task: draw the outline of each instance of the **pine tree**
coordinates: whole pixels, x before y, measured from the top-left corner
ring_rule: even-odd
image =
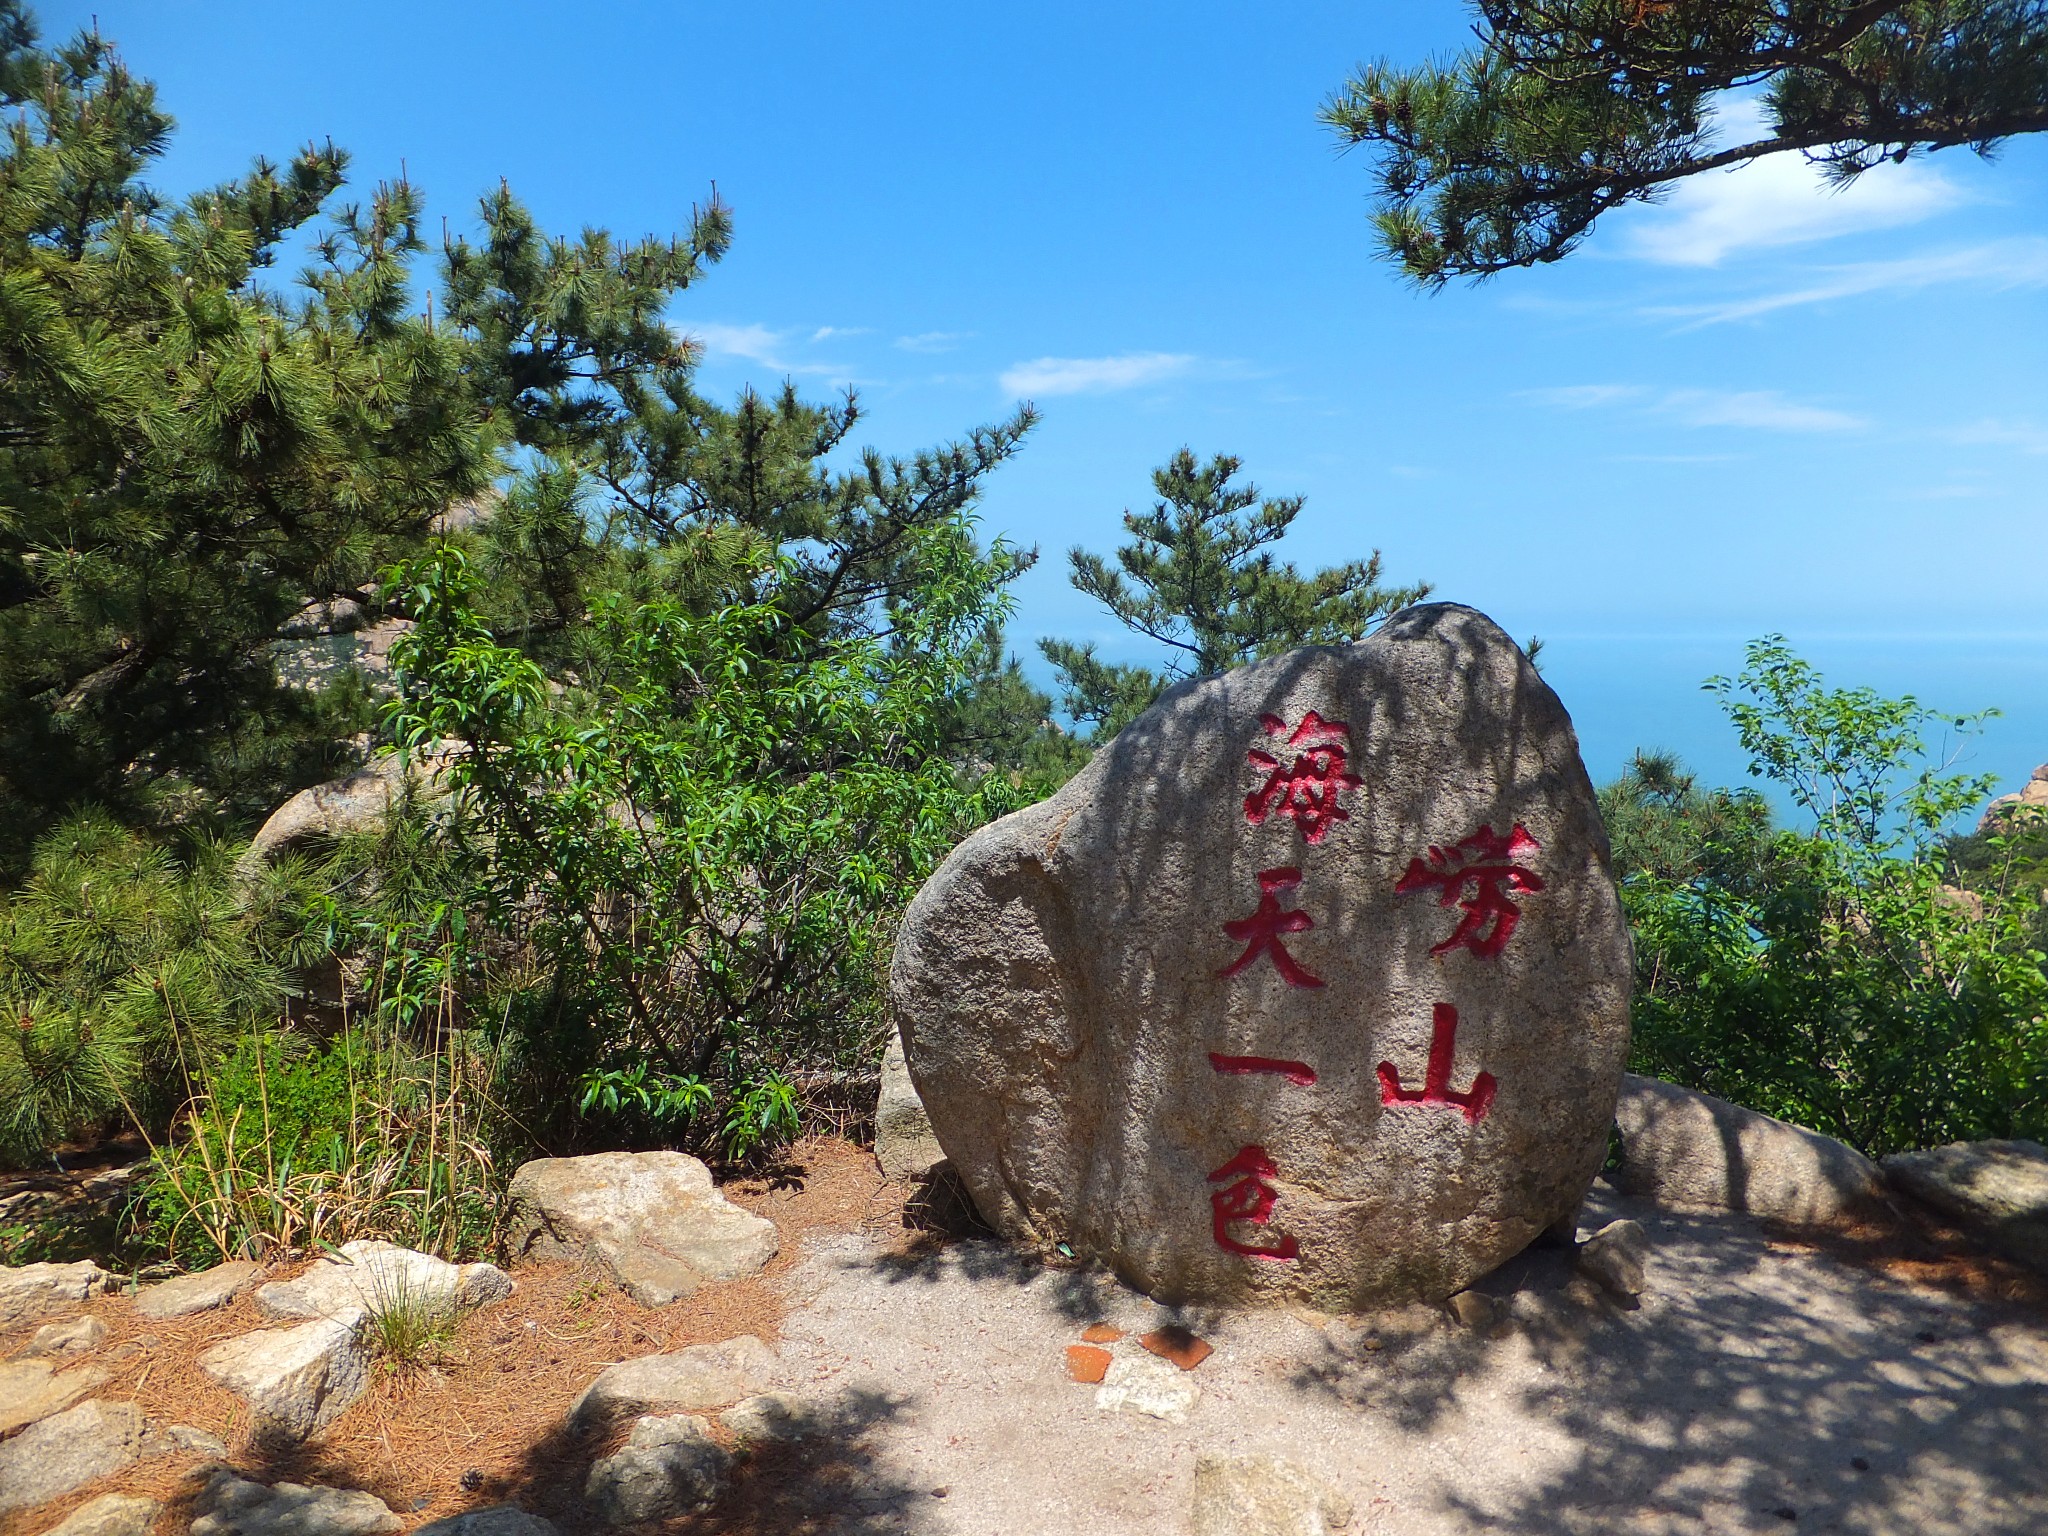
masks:
[[[1448,62],[1403,69],[1382,61],[1360,71],[1322,110],[1343,141],[1376,148],[1377,223],[1384,250],[1425,286],[1555,260],[1570,252],[1606,210],[1655,198],[1682,178],[1780,153],[1801,153],[1842,184],[1883,161],[1965,144],[1986,155],[2003,139],[2048,128],[2048,4],[2041,0],[1479,0],[1478,46]],[[1711,108],[1717,96],[1761,85],[1766,127],[1760,137],[1713,148]]]
[[[1218,674],[1238,664],[1304,644],[1340,643],[1363,637],[1392,612],[1427,595],[1429,586],[1382,587],[1380,553],[1305,576],[1273,552],[1305,505],[1302,497],[1263,498],[1255,484],[1232,483],[1242,467],[1239,458],[1219,454],[1203,466],[1185,447],[1152,476],[1158,499],[1149,512],[1122,515],[1132,541],[1116,551],[1115,563],[1076,547],[1070,554],[1072,584],[1104,605],[1119,622],[1167,649],[1162,669],[1103,662],[1090,644],[1043,639],[1040,649],[1059,672],[1065,711],[1105,741],[1177,680]]]

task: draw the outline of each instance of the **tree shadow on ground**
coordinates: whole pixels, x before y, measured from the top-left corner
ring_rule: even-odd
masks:
[[[1481,1285],[1501,1302],[1507,1321],[1489,1330],[1458,1330],[1401,1318],[1332,1330],[1328,1354],[1299,1371],[1295,1385],[1388,1418],[1410,1433],[1432,1434],[1500,1388],[1497,1365],[1526,1415],[1553,1428],[1572,1448],[1552,1469],[1521,1480],[1488,1478],[1485,1493],[1445,1486],[1440,1503],[1478,1529],[1512,1530],[1519,1536],[1591,1536],[1595,1533],[1806,1531],[2021,1536],[2048,1530],[2048,1459],[2041,1455],[2040,1426],[2048,1421],[2048,1329],[2040,1308],[1911,1285],[1829,1253],[1774,1239],[1749,1221],[1628,1209],[1653,1235],[1652,1289],[1641,1311],[1626,1313],[1587,1295],[1562,1256],[1533,1252]]]

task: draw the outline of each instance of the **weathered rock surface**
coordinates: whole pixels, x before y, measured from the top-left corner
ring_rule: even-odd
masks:
[[[230,1261],[197,1273],[178,1276],[140,1290],[133,1301],[138,1314],[154,1320],[169,1320],[224,1306],[261,1276],[262,1266],[250,1261]]]
[[[1350,1525],[1353,1511],[1349,1500],[1301,1467],[1276,1457],[1203,1454],[1196,1461],[1191,1536],[1321,1536]]]
[[[1163,1359],[1143,1353],[1121,1355],[1112,1360],[1095,1396],[1095,1405],[1100,1411],[1134,1413],[1182,1425],[1201,1395],[1198,1385],[1180,1368]]]
[[[1935,1149],[1896,1154],[1883,1160],[1884,1173],[1896,1187],[1957,1219],[1988,1246],[2021,1263],[2048,1274],[2048,1148],[2029,1140],[1958,1143]]]
[[[272,1486],[245,1480],[222,1468],[208,1481],[193,1505],[199,1516],[191,1525],[191,1536],[382,1536],[400,1529],[403,1522],[379,1499],[367,1492],[282,1482]]]
[[[120,1279],[89,1260],[66,1264],[38,1263],[17,1267],[0,1267],[0,1328],[117,1287]]]
[[[876,1117],[876,1156],[885,1176],[894,1180],[916,1180],[924,1177],[946,1156],[933,1133],[929,1117],[912,1081],[899,1030],[892,1028],[882,1059]]]
[[[1675,1210],[1739,1212],[1790,1227],[1821,1229],[1885,1217],[1887,1210],[1883,1177],[1875,1164],[1846,1144],[1821,1134],[1671,1083],[1631,1074],[1625,1077],[1614,1120],[1622,1143],[1622,1166],[1611,1177],[1618,1188]]]
[[[714,1344],[692,1346],[678,1352],[645,1356],[606,1368],[570,1409],[572,1422],[586,1424],[614,1421],[633,1416],[717,1408],[763,1392],[775,1365],[775,1352],[756,1336],[743,1335]]]
[[[420,1527],[413,1536],[559,1536],[558,1529],[552,1522],[524,1510],[513,1504],[502,1504],[480,1510],[470,1511]]]
[[[251,1402],[266,1434],[289,1440],[301,1439],[332,1423],[363,1390],[368,1380],[368,1352],[357,1330],[364,1314],[360,1311],[350,1316],[321,1318],[290,1328],[259,1330],[223,1342],[198,1355],[197,1363],[207,1375]]]
[[[258,1310],[272,1318],[347,1318],[363,1313],[377,1315],[396,1306],[458,1309],[482,1305],[511,1295],[515,1285],[504,1271],[489,1263],[451,1264],[436,1257],[378,1240],[357,1240],[342,1245],[339,1258],[326,1254],[297,1279],[267,1283],[255,1292]]]
[[[193,1425],[175,1423],[150,1430],[146,1435],[143,1448],[145,1456],[162,1454],[195,1456],[206,1460],[225,1461],[228,1455],[228,1448],[221,1439],[209,1431]]]
[[[104,1340],[108,1331],[104,1321],[90,1314],[45,1324],[36,1331],[23,1353],[28,1357],[84,1353],[98,1347]]]
[[[2028,781],[2020,791],[1999,796],[1990,801],[1980,820],[1977,830],[1981,832],[1994,830],[2017,807],[2037,807],[2048,808],[2048,764],[2042,764],[2034,769]]]
[[[626,1291],[645,1306],[661,1306],[693,1293],[702,1283],[735,1279],[758,1272],[778,1251],[775,1225],[734,1205],[714,1188],[708,1170],[699,1160],[678,1152],[614,1153],[529,1161],[516,1171],[510,1185],[509,1249],[515,1257],[600,1259]]]
[[[10,1439],[0,1442],[0,1512],[36,1506],[119,1471],[142,1455],[143,1412],[135,1403],[92,1400],[35,1423]]]
[[[586,1482],[585,1495],[610,1524],[619,1525],[683,1515],[706,1508],[719,1496],[732,1457],[710,1439],[704,1419],[687,1414],[664,1417],[643,1417],[636,1422],[625,1448],[593,1464]]]
[[[1632,1303],[1645,1291],[1649,1242],[1642,1225],[1632,1220],[1622,1219],[1606,1224],[1579,1248],[1575,1257],[1578,1268],[1619,1300]]]
[[[762,1393],[744,1399],[719,1415],[720,1425],[740,1441],[757,1443],[799,1441],[810,1433],[815,1421],[811,1407],[801,1399],[785,1393]]]
[[[1303,1301],[1329,1312],[1448,1297],[1572,1212],[1602,1161],[1627,1045],[1631,954],[1593,794],[1566,711],[1504,632],[1467,607],[1408,608],[1363,644],[1303,649],[1172,690],[1052,798],[983,829],[956,850],[911,905],[895,952],[890,991],[914,1079],[938,1138],[984,1216],[1007,1235],[1106,1261],[1131,1285],[1164,1299]]]
[[[147,1536],[165,1506],[155,1499],[117,1494],[107,1494],[80,1506],[44,1536]]]
[[[45,1359],[25,1359],[0,1364],[0,1435],[5,1435],[62,1411],[111,1378],[109,1372],[102,1368],[85,1364],[60,1373]]]
[[[408,792],[427,803],[448,796],[447,774],[452,755],[444,750],[432,749],[405,757],[395,753],[385,754],[353,774],[297,792],[266,819],[236,865],[245,875],[310,842],[380,831],[395,806],[402,805]]]

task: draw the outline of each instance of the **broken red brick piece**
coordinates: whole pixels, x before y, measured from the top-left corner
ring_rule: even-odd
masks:
[[[1067,1369],[1071,1379],[1082,1384],[1097,1384],[1103,1381],[1112,1359],[1110,1351],[1087,1344],[1066,1346]]]
[[[1184,1371],[1190,1371],[1203,1362],[1213,1351],[1212,1346],[1188,1330],[1177,1325],[1168,1325],[1141,1337],[1139,1341],[1146,1350],[1168,1361]]]
[[[1120,1340],[1125,1336],[1122,1330],[1105,1323],[1098,1323],[1085,1330],[1082,1335],[1083,1340],[1091,1344],[1111,1344]]]

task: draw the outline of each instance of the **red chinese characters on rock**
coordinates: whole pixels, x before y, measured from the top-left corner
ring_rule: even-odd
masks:
[[[1416,1089],[1403,1088],[1398,1070],[1391,1062],[1383,1061],[1376,1067],[1383,1105],[1410,1104],[1439,1105],[1460,1109],[1469,1123],[1475,1124],[1484,1118],[1495,1097],[1497,1085],[1493,1075],[1482,1071],[1476,1075],[1469,1090],[1459,1093],[1449,1087],[1459,1016],[1453,1004],[1434,1004],[1432,1038],[1423,1087]]]
[[[1224,979],[1235,977],[1249,968],[1262,953],[1270,952],[1274,966],[1291,986],[1313,988],[1324,986],[1323,980],[1310,973],[1291,956],[1281,939],[1283,935],[1307,931],[1314,926],[1314,919],[1305,911],[1281,908],[1279,893],[1301,883],[1302,874],[1298,868],[1284,867],[1260,871],[1257,877],[1262,895],[1256,910],[1249,917],[1225,922],[1222,930],[1230,938],[1246,944],[1242,954],[1216,974]]]
[[[1297,749],[1291,762],[1255,747],[1248,752],[1248,764],[1269,774],[1263,786],[1244,798],[1245,819],[1256,827],[1274,814],[1294,820],[1309,845],[1321,844],[1334,821],[1350,819],[1338,799],[1343,790],[1361,786],[1361,777],[1347,770],[1350,732],[1346,722],[1324,720],[1311,709],[1290,734],[1280,716],[1261,714],[1259,722],[1269,737],[1286,736],[1285,745]]]
[[[1397,896],[1433,888],[1440,889],[1439,906],[1458,906],[1464,914],[1451,935],[1429,951],[1435,957],[1462,946],[1481,958],[1493,958],[1503,952],[1519,921],[1520,911],[1510,894],[1543,891],[1543,880],[1517,860],[1541,847],[1519,822],[1508,835],[1497,834],[1488,824],[1447,849],[1431,844],[1426,859],[1414,858],[1394,888]]]
[[[1229,1252],[1252,1258],[1276,1261],[1296,1260],[1299,1250],[1297,1239],[1284,1234],[1269,1244],[1247,1244],[1230,1235],[1231,1223],[1242,1222],[1265,1227],[1280,1196],[1268,1181],[1278,1175],[1276,1165],[1261,1146],[1246,1145],[1222,1167],[1206,1176],[1209,1183],[1224,1185],[1211,1193],[1215,1243]]]

